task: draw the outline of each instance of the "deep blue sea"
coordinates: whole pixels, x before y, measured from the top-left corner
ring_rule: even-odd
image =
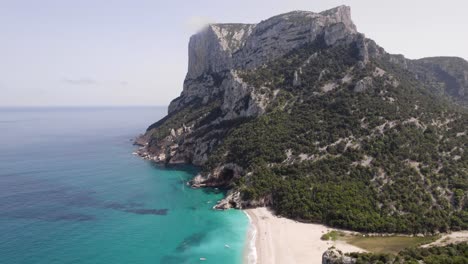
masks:
[[[164,116],[167,108],[149,107],[123,108],[0,108],[0,263],[41,263],[48,264],[85,263],[102,264],[133,263],[241,263],[249,220],[240,210],[216,211],[210,209],[224,194],[214,189],[195,190],[187,187],[184,183],[197,172],[193,167],[164,168],[143,160],[132,154],[134,147],[131,140],[153,122]]]

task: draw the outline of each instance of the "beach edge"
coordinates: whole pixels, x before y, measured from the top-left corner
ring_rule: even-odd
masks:
[[[251,209],[245,209],[247,210],[242,210],[248,219],[249,222],[248,229],[246,236],[246,243],[244,248],[243,259],[243,263],[246,264],[257,264],[258,253],[257,252],[258,248],[257,247],[257,234],[258,228],[254,220],[254,216],[253,216],[251,211],[248,211]]]

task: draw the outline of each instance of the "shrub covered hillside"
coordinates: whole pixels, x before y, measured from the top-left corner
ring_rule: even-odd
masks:
[[[262,87],[265,93],[278,93],[264,115],[246,122],[232,129],[210,158],[205,168],[208,172],[220,163],[235,163],[246,169],[247,175],[236,180],[234,188],[240,191],[243,200],[259,200],[266,197],[272,207],[281,215],[305,221],[321,222],[332,226],[372,232],[404,232],[415,233],[466,229],[468,224],[468,159],[464,151],[467,144],[468,115],[465,110],[456,107],[430,93],[426,87],[415,79],[412,74],[383,58],[369,62],[364,66],[358,62],[354,45],[344,45],[328,49],[317,42],[296,50],[284,57],[257,69],[243,72],[241,76],[244,81],[258,88]]]
[[[425,58],[413,61],[409,66],[413,72],[417,74],[419,80],[431,86],[434,91],[435,92],[441,95],[445,95],[452,99],[456,102],[464,106],[468,106],[468,62],[461,58],[451,57],[433,57],[431,58]]]
[[[230,189],[226,198],[218,204],[217,208],[269,206],[281,215],[303,221],[322,223],[332,226],[368,232],[429,233],[468,229],[468,157],[465,151],[468,144],[468,110],[465,106],[468,83],[468,62],[458,58],[431,58],[420,60],[409,60],[400,55],[388,54],[374,42],[358,32],[350,17],[349,7],[342,6],[319,13],[300,11],[279,15],[256,24],[216,24],[193,36],[189,45],[189,69],[182,94],[171,103],[168,116],[152,125],[136,142],[141,145],[140,155],[160,163],[190,163],[201,167],[201,173],[190,182],[195,187],[222,187]]]
[[[357,264],[417,264],[421,263],[428,264],[463,264],[468,263],[468,243],[462,243],[460,244],[453,244],[441,247],[419,248],[413,248],[402,251],[396,256],[389,254],[356,253],[348,254],[354,258]]]

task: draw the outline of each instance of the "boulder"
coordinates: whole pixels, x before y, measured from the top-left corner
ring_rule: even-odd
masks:
[[[352,258],[353,257],[346,256],[339,250],[335,249],[337,248],[332,247],[323,253],[322,258],[322,264],[352,264],[356,263],[356,259]]]

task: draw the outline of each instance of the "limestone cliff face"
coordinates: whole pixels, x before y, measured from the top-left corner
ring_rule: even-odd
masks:
[[[330,46],[342,40],[349,40],[359,35],[364,40],[362,36],[358,34],[355,26],[351,19],[350,8],[346,6],[341,6],[330,10],[319,13],[296,11],[276,16],[256,24],[212,24],[190,38],[189,47],[189,64],[182,94],[169,105],[169,113],[179,110],[192,101],[197,99],[207,102],[221,92],[228,91],[224,98],[229,98],[224,107],[225,110],[232,110],[235,101],[244,98],[249,92],[249,88],[245,87],[236,75],[236,70],[248,69],[258,67],[269,61],[276,59],[305,44],[310,43],[323,36],[326,44]],[[251,106],[257,110],[246,111],[247,115],[262,113],[261,99],[257,98],[259,100],[257,106]],[[230,87],[237,87],[242,89],[230,89]],[[251,97],[257,97],[253,93]],[[366,48],[363,43],[362,48]],[[362,52],[365,57],[366,52]]]
[[[207,72],[219,72],[227,70],[249,67],[257,67],[268,61],[279,57],[296,48],[314,40],[320,35],[325,34],[325,38],[328,45],[332,45],[339,40],[344,38],[351,34],[357,34],[356,28],[351,19],[350,8],[346,6],[342,6],[320,13],[301,11],[296,11],[276,16],[256,24],[211,24],[200,32],[191,37],[189,44],[189,63],[187,79],[194,79]]]
[[[244,46],[246,39],[250,36],[256,25],[246,24],[212,24],[190,38],[189,47],[189,57],[187,79],[194,79],[207,72],[219,72],[233,68],[233,54]]]

